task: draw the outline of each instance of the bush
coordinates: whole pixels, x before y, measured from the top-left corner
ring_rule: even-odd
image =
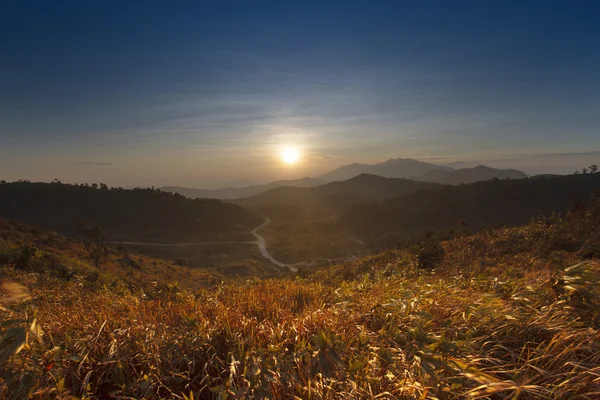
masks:
[[[421,237],[420,237],[399,243],[399,247],[403,248],[407,248],[414,257],[414,261],[416,266],[421,269],[433,269],[440,265],[443,261],[445,252],[443,247],[437,234],[433,231],[429,231]]]
[[[19,248],[17,256],[14,261],[14,265],[15,269],[24,270],[30,270],[34,267],[32,261],[35,256],[38,250],[33,246],[24,245]]]
[[[4,265],[13,264],[18,254],[18,253],[17,249],[11,248],[3,248],[1,249],[0,250],[0,265]]]

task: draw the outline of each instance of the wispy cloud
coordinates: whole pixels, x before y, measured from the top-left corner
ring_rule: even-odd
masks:
[[[111,166],[115,164],[108,162],[98,162],[86,161],[83,161],[75,163],[79,165],[94,166]]]
[[[551,157],[555,156],[559,157],[566,156],[599,156],[600,154],[600,150],[594,150],[596,151],[576,152],[564,152],[548,153],[532,154],[524,155],[521,157]]]

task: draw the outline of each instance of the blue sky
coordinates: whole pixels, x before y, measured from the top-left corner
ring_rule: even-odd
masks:
[[[458,161],[521,168],[529,172],[570,172],[600,159],[600,7],[593,1],[538,2],[528,1],[177,1],[19,1],[2,1],[0,16],[0,167],[3,179],[101,181],[116,185],[136,184],[212,186],[232,181],[261,181],[317,174],[348,162],[378,162],[391,157],[410,157],[446,163]],[[299,146],[304,156],[295,167],[284,167],[277,156],[281,146]]]

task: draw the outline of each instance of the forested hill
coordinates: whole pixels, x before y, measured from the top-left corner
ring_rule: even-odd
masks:
[[[43,183],[16,182],[0,184],[0,216],[55,230],[68,235],[74,235],[78,221],[82,221],[101,226],[108,239],[132,241],[182,242],[224,240],[229,240],[242,237],[262,221],[262,217],[239,206],[212,199],[190,199],[183,196],[151,189],[110,189],[104,185],[73,185],[58,183]]]
[[[313,187],[279,187],[249,198],[232,200],[233,203],[248,207],[277,203],[285,203],[306,209],[317,208],[322,208],[332,211],[339,212],[344,210],[351,205],[364,202],[376,202],[385,199],[421,190],[430,190],[437,189],[443,186],[433,183],[421,182],[400,178],[386,178],[376,175],[362,174],[344,181],[333,182]]]
[[[527,223],[530,219],[539,215],[548,215],[554,212],[561,213],[600,190],[600,173],[593,174],[552,177],[539,177],[515,180],[494,180],[458,186],[447,186],[437,190],[416,192],[386,200],[379,204],[365,204],[356,206],[347,211],[340,217],[339,222],[343,227],[348,228],[367,239],[371,239],[384,233],[401,236],[407,236],[419,233],[429,229],[446,230],[457,228],[461,220],[472,230],[477,230],[491,224],[500,224],[515,225]]]

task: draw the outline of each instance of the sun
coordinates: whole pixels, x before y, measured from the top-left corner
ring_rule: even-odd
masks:
[[[295,147],[289,146],[284,148],[283,148],[280,155],[283,162],[289,165],[291,165],[297,163],[300,157],[300,153],[298,149]]]

